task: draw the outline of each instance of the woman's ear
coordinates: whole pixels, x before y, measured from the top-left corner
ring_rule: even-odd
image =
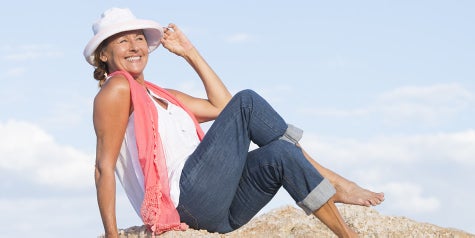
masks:
[[[103,63],[107,62],[108,58],[107,57],[104,53],[104,51],[101,51],[99,55],[100,55],[99,59],[103,62],[105,62]]]

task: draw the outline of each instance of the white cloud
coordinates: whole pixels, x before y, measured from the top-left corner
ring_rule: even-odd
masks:
[[[474,96],[471,92],[456,84],[436,84],[431,86],[423,87],[410,86],[398,88],[380,95],[377,106],[380,112],[384,114],[387,120],[394,122],[418,121],[422,121],[433,124],[438,124],[440,120],[445,119],[453,115],[467,107],[473,102]]]
[[[28,178],[33,182],[53,186],[72,188],[82,188],[90,186],[93,182],[94,157],[69,146],[60,144],[55,141],[53,137],[39,127],[31,123],[12,120],[10,120],[5,123],[0,122],[0,133],[2,136],[0,139],[0,153],[3,157],[0,161],[0,170],[5,170],[13,172],[24,178]]]
[[[21,45],[23,46],[12,47],[14,46],[7,47],[3,47],[4,54],[2,58],[5,60],[23,61],[30,60],[42,59],[61,58],[64,54],[64,53],[55,48],[51,45]]]
[[[465,131],[450,133],[438,133],[418,135],[381,136],[363,140],[348,138],[324,137],[319,137],[309,134],[304,135],[302,143],[309,151],[337,163],[354,164],[371,163],[380,162],[396,164],[429,161],[450,161],[465,166],[475,166],[475,161],[473,157],[475,154],[475,130],[471,129]]]
[[[444,103],[450,103],[454,102],[459,103],[465,103],[465,102],[473,99],[473,95],[467,90],[457,84],[435,84],[430,86],[424,87],[412,86],[402,87],[385,93],[381,95],[381,99],[382,98],[389,101],[393,101],[409,99],[417,99],[421,101],[426,101],[431,103],[435,102]]]
[[[47,124],[53,125],[56,127],[63,126],[70,127],[75,126],[84,121],[85,119],[90,120],[90,116],[92,112],[93,102],[93,98],[85,98],[77,97],[73,95],[69,95],[71,101],[58,101],[54,104],[51,105],[49,116],[45,120]]]
[[[440,207],[440,201],[436,197],[423,195],[423,189],[419,186],[415,184],[400,182],[391,182],[381,187],[385,194],[386,200],[385,205],[388,211],[410,214],[419,213],[427,213],[436,212]]]
[[[305,108],[307,109],[302,109],[301,111],[306,114],[311,114],[320,116],[333,117],[341,118],[342,117],[348,117],[357,116],[355,117],[365,116],[372,112],[373,112],[373,110],[369,108],[344,109],[328,108]]]
[[[373,116],[380,115],[385,123],[395,125],[414,122],[432,125],[436,125],[449,119],[462,112],[474,104],[475,95],[468,90],[457,84],[437,84],[428,86],[411,86],[401,87],[381,94],[377,96],[374,103],[358,108],[346,109],[324,108],[314,108],[316,107],[302,109],[303,113],[312,115],[341,118],[344,117],[354,117]]]
[[[0,211],[2,211],[2,216],[0,216],[0,222],[6,229],[2,229],[2,237],[16,237],[27,236],[33,234],[34,237],[71,237],[71,232],[80,237],[95,237],[102,232],[102,227],[95,197],[92,191],[90,196],[82,196],[74,195],[54,197],[37,197],[8,199],[0,198]]]
[[[236,34],[228,36],[226,40],[230,43],[238,43],[247,42],[253,39],[254,38],[250,35],[246,33],[236,33]]]
[[[6,78],[22,76],[25,74],[26,70],[24,67],[16,67],[7,70],[4,75]]]

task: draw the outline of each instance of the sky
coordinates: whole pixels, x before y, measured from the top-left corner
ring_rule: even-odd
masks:
[[[33,235],[37,237],[96,237],[104,232],[97,206],[93,176],[95,157],[95,136],[92,123],[92,102],[98,90],[97,83],[92,76],[93,69],[81,55],[92,34],[91,26],[107,8],[128,7],[139,18],[155,20],[164,26],[173,21],[181,28],[233,93],[249,88],[263,95],[288,122],[305,129],[302,145],[318,162],[362,186],[386,193],[386,202],[374,208],[383,215],[399,216],[444,227],[451,227],[474,233],[475,191],[472,184],[475,180],[475,30],[475,2],[470,0],[444,1],[440,0],[284,1],[164,1],[52,1],[9,1],[8,7],[0,8],[0,141],[0,222],[3,236]],[[161,47],[150,55],[146,79],[166,88],[174,88],[196,96],[205,96],[200,80],[186,62]],[[124,228],[141,224],[118,184],[117,212],[118,226]],[[283,190],[261,212],[296,203]]]

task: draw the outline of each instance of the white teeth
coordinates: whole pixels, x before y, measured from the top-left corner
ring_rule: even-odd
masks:
[[[140,56],[136,56],[134,57],[130,57],[126,58],[126,60],[131,62],[134,61],[140,60],[141,57]]]

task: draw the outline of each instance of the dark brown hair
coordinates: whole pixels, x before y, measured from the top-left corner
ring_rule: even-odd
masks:
[[[106,46],[108,40],[104,40],[96,49],[94,53],[94,66],[95,68],[93,74],[94,78],[99,81],[99,87],[100,87],[104,84],[108,74],[110,73],[108,69],[108,67],[106,63],[100,60],[100,57],[102,52]]]

